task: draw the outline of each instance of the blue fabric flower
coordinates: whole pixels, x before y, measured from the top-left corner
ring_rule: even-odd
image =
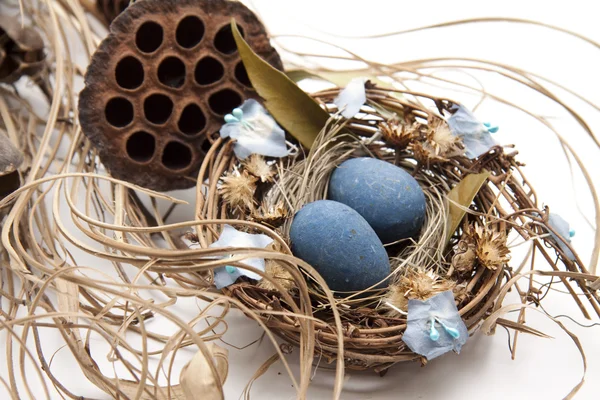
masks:
[[[218,240],[209,246],[212,248],[236,247],[247,248],[264,248],[273,242],[273,239],[266,235],[262,234],[250,234],[238,231],[230,225],[225,225],[221,234]],[[261,276],[253,272],[232,266],[220,267],[214,270],[214,282],[217,289],[232,285],[239,277],[244,276],[256,280],[262,280]],[[265,260],[260,258],[250,258],[242,261],[242,263],[265,272]]]
[[[452,133],[456,136],[461,137],[465,146],[465,153],[468,158],[473,159],[489,151],[492,147],[497,145],[490,133],[498,132],[498,127],[493,127],[489,124],[482,123],[476,118],[472,112],[462,105],[456,105],[457,109],[447,120]]]
[[[469,335],[468,331],[458,312],[452,291],[444,291],[424,301],[411,299],[408,304],[407,328],[402,339],[412,351],[431,360],[452,350],[459,354]]]
[[[570,228],[569,223],[565,220],[558,214],[550,213],[548,219],[548,223],[551,228],[558,233],[559,236],[552,232],[550,232],[551,236],[571,261],[577,259],[566,243],[571,243],[571,238],[575,233]]]
[[[339,94],[334,100],[334,104],[341,110],[342,110],[341,115],[345,118],[349,119],[354,117],[360,110],[367,100],[366,97],[365,82],[363,78],[353,78],[348,84]]]
[[[234,152],[239,159],[244,159],[253,154],[258,154],[273,157],[283,157],[288,155],[288,150],[286,146],[285,132],[267,112],[262,105],[253,99],[249,99],[239,108],[234,109],[231,114],[227,114],[225,117],[226,124],[221,127],[220,132],[220,137],[225,138],[230,137],[236,141],[234,145]]]

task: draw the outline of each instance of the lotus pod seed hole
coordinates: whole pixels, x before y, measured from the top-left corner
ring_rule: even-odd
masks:
[[[164,34],[162,26],[157,23],[152,21],[149,21],[142,24],[139,28],[136,34],[136,45],[138,49],[142,52],[147,53],[152,53],[158,49],[162,45]]]
[[[179,22],[176,32],[176,40],[179,45],[184,48],[189,49],[194,47],[200,43],[204,35],[205,31],[204,23],[196,16],[187,16]]]
[[[248,75],[244,65],[242,61],[241,61],[236,65],[235,70],[235,76],[238,81],[242,84],[247,87],[252,87],[251,82]]]
[[[158,78],[161,83],[169,87],[175,88],[179,88],[183,85],[185,81],[186,69],[184,64],[179,58],[173,57],[166,57],[160,64],[158,70]]]
[[[152,94],[145,99],[144,104],[144,113],[146,120],[154,124],[160,125],[166,123],[171,115],[173,110],[174,105],[171,99],[165,95],[161,94]]]
[[[127,139],[126,150],[129,157],[136,162],[143,163],[149,161],[154,155],[156,144],[154,136],[144,131],[140,131],[133,134]]]
[[[183,111],[180,117],[178,124],[179,130],[183,133],[187,135],[193,135],[198,133],[202,131],[206,125],[206,118],[201,108],[197,105],[192,103],[186,106]]]
[[[220,52],[224,54],[234,54],[237,50],[237,46],[235,42],[230,24],[228,24],[219,29],[219,30],[215,36],[214,41],[214,45],[216,49]],[[241,26],[238,25],[238,28],[243,38],[244,36],[244,32]]]
[[[208,153],[212,146],[212,143],[207,139],[202,143],[201,147],[202,151],[206,154]]]
[[[165,147],[163,151],[162,160],[163,165],[167,168],[171,170],[181,170],[188,167],[191,163],[192,159],[192,153],[191,149],[187,146],[179,142],[171,141]]]
[[[224,75],[224,68],[222,64],[216,59],[212,57],[208,56],[201,59],[197,64],[195,70],[195,79],[198,84],[203,85],[208,85],[219,81]]]
[[[216,114],[220,115],[224,115],[231,112],[235,108],[242,104],[242,99],[241,95],[234,91],[230,89],[224,89],[212,94],[209,99],[209,106]]]
[[[118,85],[124,89],[135,89],[142,85],[144,81],[144,71],[142,63],[136,58],[132,56],[126,56],[118,62],[115,71],[115,77]]]
[[[109,100],[106,105],[105,110],[105,117],[108,123],[113,126],[119,128],[124,127],[128,125],[133,121],[134,115],[134,108],[131,102],[124,98],[120,97],[116,97]]]

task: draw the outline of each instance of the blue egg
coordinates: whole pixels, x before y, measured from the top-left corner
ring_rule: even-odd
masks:
[[[399,240],[414,237],[419,234],[425,220],[426,205],[425,196],[417,181],[406,171],[390,163],[372,158],[355,158],[343,162],[332,174],[329,185],[328,198],[345,204],[357,211],[371,226],[385,245]]]
[[[296,214],[292,223],[290,233],[293,254],[313,266],[324,279],[331,290],[347,292],[364,290],[386,279],[390,272],[390,265],[387,253],[377,235],[366,221],[355,210],[341,203],[327,200],[320,200],[306,205]]]

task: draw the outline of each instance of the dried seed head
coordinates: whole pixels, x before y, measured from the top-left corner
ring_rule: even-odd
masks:
[[[255,194],[257,178],[250,176],[245,170],[240,173],[237,170],[221,178],[222,182],[219,188],[219,192],[222,196],[225,202],[234,208],[239,207],[253,210],[255,205],[254,194]]]
[[[36,30],[30,27],[22,27],[20,19],[3,15],[0,15],[0,82],[12,84],[24,75],[33,76],[43,70],[45,57],[43,40]]]
[[[289,215],[287,210],[282,202],[274,206],[268,206],[264,201],[259,209],[252,213],[252,218],[256,221],[276,228],[282,225],[285,221]]]
[[[419,140],[415,141],[411,144],[409,149],[413,151],[415,159],[421,164],[428,167],[433,164],[447,163],[450,158],[464,154],[464,147],[460,138],[453,135],[445,121],[438,118],[430,117],[427,125],[422,125],[421,133]]]
[[[379,124],[379,130],[381,131],[383,139],[389,144],[399,150],[404,149],[415,139],[419,136],[419,124],[415,123],[411,125],[402,124],[395,118]]]
[[[275,172],[271,166],[267,164],[266,160],[260,155],[256,154],[252,154],[248,159],[243,162],[243,167],[252,175],[258,178],[263,182],[272,182],[274,178]]]
[[[495,270],[499,267],[501,267],[510,260],[510,251],[507,246],[507,238],[505,233],[496,231],[496,230],[481,226],[476,226],[474,231],[475,235],[476,249],[477,258],[482,265],[491,270]]]
[[[273,260],[266,260],[265,268],[266,274],[273,278],[275,281],[288,291],[292,290],[296,287],[295,282],[292,275],[277,262]],[[273,283],[266,279],[262,279],[259,284],[259,286],[265,289],[270,290],[277,290]]]
[[[460,138],[452,134],[448,125],[443,120],[436,118],[430,118],[428,126],[427,139],[428,143],[436,154],[448,158],[462,153],[462,144]]]
[[[466,274],[473,270],[478,263],[491,270],[495,270],[505,264],[510,260],[510,251],[507,246],[507,237],[505,232],[500,232],[492,228],[478,224],[472,224],[463,233],[456,250],[456,254],[453,258],[452,263],[454,267],[459,273]],[[476,259],[472,259],[474,253]]]
[[[231,20],[235,19],[242,35],[250,47],[264,60],[278,69],[282,69],[281,59],[271,45],[264,27],[255,15],[240,2],[221,0],[142,0],[130,5],[116,17],[110,26],[110,33],[102,42],[93,56],[86,73],[85,86],[80,95],[79,118],[83,132],[95,146],[101,160],[112,176],[150,189],[162,191],[188,188],[197,184],[197,174],[216,134],[224,123],[224,116],[246,100],[259,96],[253,89],[235,42],[231,28]],[[117,0],[101,2],[116,6],[121,3]]]
[[[413,153],[414,158],[422,165],[426,166],[428,168],[432,165],[445,163],[450,160],[440,155],[432,145],[426,141],[424,142],[414,142],[410,144],[409,148]]]
[[[406,276],[402,277],[398,283],[391,285],[388,292],[386,301],[396,307],[404,311],[408,310],[408,300],[413,299],[425,300],[437,294],[454,288],[455,282],[451,281],[439,276],[434,271],[427,271],[420,269],[409,271]]]

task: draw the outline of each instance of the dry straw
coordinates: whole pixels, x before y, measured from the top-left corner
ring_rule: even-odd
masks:
[[[590,264],[577,257],[571,262],[557,244],[548,240],[547,215],[514,156],[497,149],[473,163],[464,158],[435,159],[440,149],[412,141],[413,147],[392,151],[377,131],[377,124],[388,119],[380,107],[413,117],[425,130],[450,101],[404,90],[399,97],[375,86],[368,91],[369,105],[364,116],[344,124],[335,118],[329,121],[312,152],[274,163],[274,182],[256,180],[257,203],[230,208],[222,199],[222,177],[246,169],[235,160],[230,143],[217,139],[200,167],[194,204],[107,177],[91,144],[82,135],[77,117],[77,82],[83,76],[85,65],[75,63],[67,37],[76,38],[88,58],[105,33],[93,31],[81,5],[75,0],[22,0],[15,9],[43,35],[47,53],[45,70],[33,79],[41,89],[28,97],[7,86],[0,87],[1,130],[25,156],[19,169],[23,183],[21,189],[0,200],[3,216],[0,251],[2,312],[0,330],[8,337],[1,385],[11,398],[49,398],[53,390],[68,398],[80,398],[69,382],[58,378],[51,364],[53,354],[41,337],[44,330],[56,331],[88,381],[113,397],[153,399],[184,398],[186,387],[176,384],[175,358],[184,347],[196,350],[208,363],[194,361],[185,369],[189,374],[199,364],[214,386],[217,398],[222,395],[223,353],[216,357],[212,344],[220,340],[227,328],[226,318],[232,308],[238,308],[262,327],[276,354],[255,373],[244,394],[249,397],[252,384],[276,361],[280,359],[301,399],[306,397],[316,355],[335,363],[336,375],[333,398],[340,397],[345,367],[384,371],[396,362],[421,359],[406,348],[400,339],[406,323],[402,310],[406,298],[419,298],[446,287],[453,287],[462,316],[470,330],[492,333],[497,325],[540,336],[544,334],[524,324],[525,311],[543,298],[543,286],[534,279],[535,275],[557,277],[587,318],[600,313],[597,292],[590,288],[600,243],[597,239]],[[364,153],[410,168],[426,191],[429,205],[426,235],[398,252],[393,260],[395,291],[371,294],[367,297],[335,298],[312,267],[291,255],[286,238],[290,215],[305,203],[324,196],[328,174],[343,159]],[[448,190],[467,174],[485,169],[494,173],[477,196],[463,224],[447,248],[444,244]],[[518,68],[477,60],[442,60],[454,68],[495,71],[564,107],[598,144],[586,122],[548,88],[548,81]],[[224,295],[211,288],[213,269],[226,264],[248,269],[240,262],[249,257],[265,257],[268,267],[260,286],[247,282],[231,287]],[[507,266],[500,247],[497,257],[484,261],[477,243],[513,231],[531,246],[528,256],[520,265]],[[208,248],[225,224],[274,238],[274,247],[265,250]],[[404,70],[441,84],[456,83],[436,77],[425,71],[441,60],[420,60],[390,66],[367,62],[366,74],[390,77],[402,86],[409,80],[396,74]],[[94,349],[100,340],[109,347],[112,366],[124,372],[112,377],[100,370]],[[292,373],[277,336],[299,346],[300,372]],[[203,300],[198,314],[189,318],[175,311],[177,300],[188,297]],[[185,222],[172,222],[159,210],[166,204],[188,211],[191,217]],[[594,200],[597,226],[600,206],[591,178],[566,141],[560,141],[583,171]],[[176,328],[173,335],[159,334],[148,321],[166,320]],[[519,295],[522,304],[503,306],[504,297],[513,288]],[[330,105],[337,89],[315,95],[323,104]],[[186,231],[199,245],[190,249],[181,238]],[[486,92],[485,97],[516,107],[510,101]],[[519,310],[517,322],[503,318],[507,312]],[[523,109],[537,119],[561,136],[549,122]],[[47,113],[39,107],[40,99],[47,99]],[[347,52],[342,58],[356,60],[360,57]],[[361,141],[343,132],[359,133]],[[484,22],[471,20],[447,25]],[[182,385],[190,381],[183,372]],[[484,93],[480,88],[461,88]],[[582,352],[578,339],[569,333]],[[84,255],[94,263],[83,263]]]

